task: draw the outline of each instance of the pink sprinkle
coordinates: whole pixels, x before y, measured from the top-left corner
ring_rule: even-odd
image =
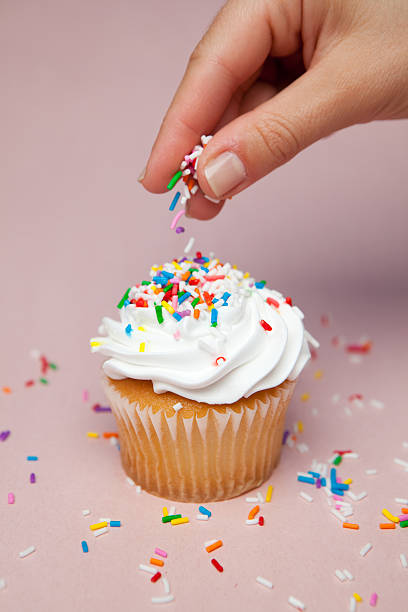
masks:
[[[156,554],[165,558],[167,558],[167,552],[159,548],[155,548],[155,554]]]
[[[342,497],[337,495],[338,494],[333,494],[333,499],[340,501],[342,501]]]
[[[175,340],[179,340],[180,338],[180,331],[178,330],[173,334],[175,339]]]
[[[177,223],[181,217],[185,212],[184,208],[178,211],[178,212],[173,219],[173,220],[170,226],[170,229],[174,230],[177,224]]]
[[[83,393],[83,399],[84,401],[88,401],[89,399],[89,394],[88,390],[84,390]]]
[[[9,494],[8,492],[8,504],[14,504],[15,502],[15,498],[14,493],[10,492]]]
[[[173,295],[172,300],[172,307],[175,309],[173,310],[177,310],[178,304],[178,297],[177,295]]]
[[[408,520],[407,518],[407,514],[403,514],[399,516],[398,517],[400,521],[404,521]]]
[[[341,510],[341,506],[339,505],[337,505],[335,506],[336,510]]]
[[[370,606],[376,606],[377,601],[378,597],[377,593],[373,592],[371,596],[369,602]]]

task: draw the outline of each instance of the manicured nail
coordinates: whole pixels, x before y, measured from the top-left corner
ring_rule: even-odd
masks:
[[[139,176],[137,180],[140,182],[142,182],[145,176],[146,168],[146,166],[145,166]]]
[[[213,192],[219,198],[239,185],[246,177],[245,167],[239,157],[234,153],[227,151],[210,161],[206,166],[204,170],[205,176]]]

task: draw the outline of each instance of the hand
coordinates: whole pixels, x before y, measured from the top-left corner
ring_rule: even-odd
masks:
[[[347,126],[379,119],[408,118],[408,0],[228,0],[191,55],[185,74],[165,117],[150,156],[142,183],[151,192],[163,192],[183,157],[199,142],[201,134],[216,134],[200,157],[198,167],[198,180],[203,193],[217,199],[235,195],[291,158],[317,140]],[[188,215],[207,220],[216,215],[223,205],[210,202],[199,193],[189,201]]]

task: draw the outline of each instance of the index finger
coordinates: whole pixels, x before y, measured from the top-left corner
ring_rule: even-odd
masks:
[[[164,192],[171,177],[178,168],[182,159],[200,140],[201,134],[210,134],[222,116],[237,88],[243,83],[262,65],[269,53],[271,45],[271,34],[263,7],[263,2],[248,2],[241,0],[227,3],[221,10],[207,32],[190,57],[186,71],[163,122],[149,158],[142,183],[150,192]]]

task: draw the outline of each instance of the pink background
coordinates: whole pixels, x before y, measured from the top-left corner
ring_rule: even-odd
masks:
[[[0,430],[12,429],[11,437],[0,445],[0,574],[8,583],[0,595],[0,609],[19,610],[151,610],[150,597],[163,591],[136,568],[148,561],[156,545],[169,551],[168,574],[177,610],[286,609],[290,593],[307,603],[308,611],[346,610],[351,592],[360,592],[366,609],[371,591],[379,592],[378,610],[406,609],[408,570],[402,570],[398,553],[408,554],[408,530],[378,531],[382,507],[398,512],[394,497],[408,497],[408,475],[392,461],[395,456],[408,460],[406,404],[408,215],[406,161],[408,123],[398,122],[357,126],[324,140],[229,203],[218,218],[206,223],[188,220],[184,236],[169,231],[168,196],[148,195],[137,182],[157,129],[193,47],[221,3],[93,1],[3,2],[0,8],[0,153],[2,298],[0,386],[11,386],[11,395],[0,394]],[[126,287],[144,277],[150,264],[181,255],[190,234],[203,251],[211,250],[293,297],[306,313],[307,328],[323,342],[319,357],[305,371],[288,414],[288,426],[302,418],[306,429],[301,439],[311,447],[306,454],[285,447],[279,468],[270,479],[276,490],[271,504],[264,506],[265,528],[244,526],[249,506],[243,498],[210,506],[214,515],[208,524],[195,521],[196,505],[177,504],[192,522],[176,528],[159,524],[162,501],[143,492],[139,497],[125,482],[117,451],[103,439],[88,439],[85,432],[114,430],[113,416],[92,413],[91,403],[103,400],[99,387],[98,360],[89,354],[88,338],[95,334],[102,315],[115,313],[114,306]],[[360,532],[346,532],[329,512],[325,496],[296,483],[296,470],[309,470],[312,459],[327,460],[334,448],[352,447],[361,457],[344,463],[339,472],[354,479],[354,492],[368,491],[368,498],[353,505]],[[353,342],[365,334],[374,341],[373,351],[359,364],[352,364],[343,349],[333,347],[330,339],[338,334]],[[28,354],[35,347],[60,365],[47,385],[24,389],[24,381],[39,375],[38,365]],[[123,520],[123,527],[95,540],[86,525],[102,515]],[[225,545],[216,557],[226,568],[221,576],[210,565],[202,542],[221,536]],[[358,391],[364,395],[364,406],[346,415],[347,396]],[[357,577],[353,583],[340,584],[333,574],[335,568],[347,568]],[[276,585],[271,592],[253,582],[260,574]],[[34,543],[38,551],[21,561],[17,553]],[[369,540],[375,547],[363,560],[357,552]],[[297,496],[302,489],[315,497],[310,506]],[[320,316],[332,312],[330,328],[321,327]],[[383,411],[369,405],[372,398],[386,402]],[[39,464],[26,464],[27,454],[39,454]],[[80,540],[89,540],[90,554],[81,553]],[[16,492],[15,506],[7,505],[7,492]],[[29,472],[36,471],[39,482],[29,485]],[[90,403],[82,401],[82,389],[90,390]],[[90,519],[81,517],[83,507],[93,510]],[[320,381],[312,376],[318,367],[325,373]],[[377,476],[366,476],[366,468],[378,468]],[[336,392],[342,394],[339,405],[330,402]],[[306,391],[312,394],[308,403],[298,399]]]

